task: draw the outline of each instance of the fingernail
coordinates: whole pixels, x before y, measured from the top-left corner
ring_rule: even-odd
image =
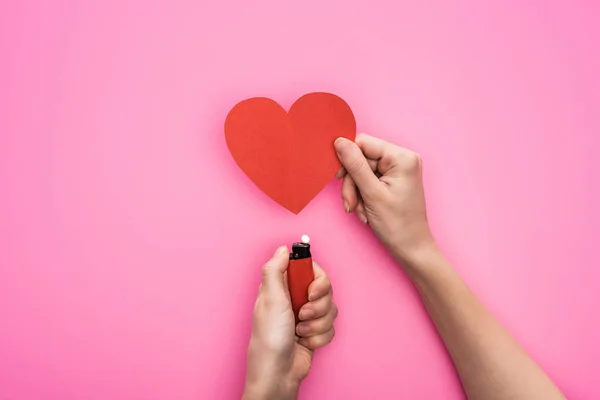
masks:
[[[278,248],[275,253],[275,256],[283,256],[283,255],[288,253],[287,248],[287,246],[283,245]]]
[[[344,209],[346,213],[349,213],[349,206],[347,201],[345,200],[343,201],[344,205]]]
[[[344,137],[340,137],[335,140],[334,145],[337,155],[338,153],[338,158],[340,155],[340,151],[342,151],[345,145],[346,147],[347,143],[347,139],[343,138]]]
[[[365,216],[361,214],[359,217],[360,221],[364,224],[368,223],[367,222],[367,220],[366,216]]]
[[[311,292],[308,297],[309,301],[313,301],[314,300],[317,298],[317,293],[315,292]]]
[[[297,327],[297,334],[300,336],[304,336],[310,333],[310,327],[306,325],[299,324]]]
[[[314,311],[309,309],[305,309],[300,311],[299,316],[300,319],[303,320],[311,319],[314,315]]]

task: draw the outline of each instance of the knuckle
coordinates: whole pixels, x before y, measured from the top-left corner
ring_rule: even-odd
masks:
[[[262,274],[263,276],[267,276],[271,274],[271,273],[274,268],[274,266],[270,263],[266,263],[262,268]]]
[[[330,292],[331,290],[331,282],[328,276],[324,275],[323,277],[323,281],[322,286],[323,284],[323,288],[326,292]]]
[[[267,312],[272,309],[275,305],[275,303],[273,299],[269,294],[267,290],[259,295],[255,304],[255,311],[257,311],[262,310]]]
[[[365,212],[368,203],[378,203],[382,200],[382,196],[384,195],[385,190],[381,190],[381,182],[376,182],[377,184],[369,190],[359,191],[363,201],[359,203],[359,205],[355,211],[361,212]]]
[[[368,200],[373,203],[378,204],[382,202],[386,201],[386,199],[387,191],[383,190],[375,190],[370,193],[365,195],[367,199]],[[365,212],[369,211],[367,202],[365,200],[364,209]]]
[[[417,170],[421,167],[422,161],[421,156],[418,154],[413,152],[409,152],[406,156],[407,167],[412,170]]]
[[[335,336],[335,330],[332,326],[330,330],[320,335],[317,335],[302,339],[305,343],[307,348],[315,349],[323,347],[331,343]]]
[[[406,154],[407,150],[397,146],[393,146],[389,153],[391,157],[389,158],[393,158],[395,160],[402,160],[403,158]]]
[[[358,133],[355,138],[354,142],[358,145],[365,144],[363,143],[368,142],[371,138],[370,136],[364,133]]]
[[[326,321],[323,315],[320,317],[310,322],[311,331],[317,333],[322,333],[324,328],[326,324]]]
[[[358,157],[359,156],[355,156],[348,160],[346,167],[347,171],[351,172],[355,172],[360,170],[362,168],[365,161],[364,158]]]
[[[327,338],[323,338],[322,335],[317,336],[311,337],[310,342],[310,346],[314,349],[322,347],[326,345],[327,344],[326,339]]]
[[[319,334],[320,332],[320,327],[318,323],[318,320],[312,320],[314,321],[309,321],[304,324],[307,329],[303,335],[303,337],[310,338]]]
[[[332,342],[332,341],[335,336],[335,331],[333,327],[325,334],[319,337],[320,341],[320,347],[327,345]]]
[[[324,316],[332,312],[332,308],[336,305],[332,302],[331,296],[329,295],[325,297],[324,298],[320,308],[321,314]]]
[[[319,344],[319,337],[317,336],[312,336],[314,337],[305,338],[307,347],[314,350],[315,349],[320,347]]]

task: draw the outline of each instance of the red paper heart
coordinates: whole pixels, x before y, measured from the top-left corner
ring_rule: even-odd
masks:
[[[340,97],[327,93],[310,93],[298,98],[287,113],[277,102],[267,98],[251,98],[238,103],[229,113],[225,122],[225,137],[230,152],[238,165],[253,182],[271,198],[294,214],[298,214],[325,186],[339,168],[340,164],[335,153],[333,144],[336,138],[343,137],[354,140],[356,133],[356,122],[350,107]]]

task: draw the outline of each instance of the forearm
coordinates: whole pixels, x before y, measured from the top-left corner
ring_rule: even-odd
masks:
[[[248,351],[248,364],[253,366],[247,369],[244,390],[242,400],[297,400],[300,382],[293,380],[281,372],[288,369],[286,365],[291,360],[280,360],[266,356],[262,346],[257,346],[254,340],[251,338]]]
[[[428,311],[455,364],[466,393],[469,399],[545,399],[565,399],[560,392],[544,373],[474,295],[435,246],[421,250],[405,262],[406,270],[415,284]]]

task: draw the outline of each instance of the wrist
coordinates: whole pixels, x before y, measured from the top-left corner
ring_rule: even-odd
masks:
[[[250,382],[247,379],[242,400],[296,400],[298,395],[299,385],[295,385],[284,378],[265,377],[265,378],[258,381]]]
[[[294,382],[290,376],[291,366],[289,357],[282,357],[274,355],[270,351],[266,351],[263,345],[251,338],[249,347],[245,386],[243,400],[296,400],[300,382]]]
[[[428,266],[435,262],[435,258],[443,257],[432,236],[414,243],[410,246],[396,246],[391,249],[391,252],[394,257],[402,266],[407,273],[412,276],[419,273]]]

